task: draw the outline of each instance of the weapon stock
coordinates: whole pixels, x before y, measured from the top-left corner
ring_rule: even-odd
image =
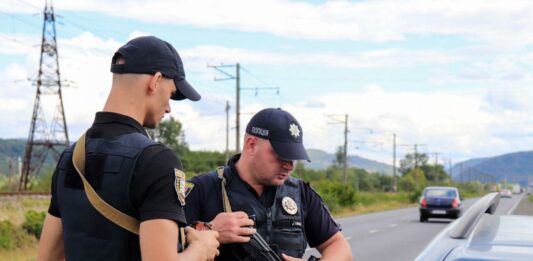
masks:
[[[250,237],[250,241],[248,243],[244,244],[244,248],[248,251],[255,257],[265,261],[282,261],[282,260],[276,253],[266,242],[261,236],[260,234],[256,233]]]

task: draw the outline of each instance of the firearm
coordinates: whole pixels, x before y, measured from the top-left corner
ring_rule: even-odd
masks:
[[[251,260],[272,261],[283,261],[277,254],[267,243],[262,237],[259,233],[255,233],[250,236],[250,242],[243,244],[243,248],[252,256]]]

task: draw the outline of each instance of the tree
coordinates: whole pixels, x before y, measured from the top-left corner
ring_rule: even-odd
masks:
[[[421,191],[426,185],[426,180],[424,172],[421,169],[417,168],[409,171],[407,174],[400,178],[399,185],[401,190],[406,191]]]
[[[180,155],[184,155],[185,153],[189,151],[187,143],[185,141],[184,134],[182,129],[182,125],[177,119],[176,121],[172,116],[167,120],[161,121],[157,129],[159,133],[158,135],[160,142],[166,145]]]
[[[335,154],[335,157],[332,163],[332,166],[335,168],[343,168],[344,164],[344,147],[342,146],[338,146],[337,150]]]
[[[413,153],[411,154],[406,154],[404,159],[400,159],[400,165],[399,170],[402,175],[406,175],[409,171],[416,167],[420,167],[424,165],[427,165],[428,159],[428,158],[427,154],[423,153]]]

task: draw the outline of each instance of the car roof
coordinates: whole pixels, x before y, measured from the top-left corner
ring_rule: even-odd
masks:
[[[453,260],[457,259],[466,260],[531,260],[533,257],[533,218],[529,216],[522,216],[514,215],[510,216],[484,215],[468,240],[468,244],[454,248],[446,258],[446,260]]]
[[[492,192],[483,197],[470,207],[462,217],[453,222],[438,234],[419,255],[416,260],[459,260],[463,261],[484,260],[533,260],[533,217],[529,216],[510,215],[494,215],[496,207],[499,203],[500,195],[496,192]]]
[[[457,188],[455,187],[439,186],[428,186],[430,187],[425,187],[425,190],[434,189],[453,189],[457,190]]]

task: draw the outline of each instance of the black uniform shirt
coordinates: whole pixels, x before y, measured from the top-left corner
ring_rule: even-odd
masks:
[[[182,164],[173,151],[162,144],[158,143],[145,148],[139,157],[133,175],[130,192],[130,197],[134,206],[138,211],[140,222],[153,219],[169,219],[185,224],[185,217],[183,209],[177,197],[174,185],[174,168],[182,169]],[[127,116],[109,112],[97,112],[95,118],[94,122],[87,134],[87,138],[109,138],[130,133],[137,132],[147,136],[143,127],[135,120]],[[55,184],[57,179],[57,171],[55,171],[52,180],[52,197],[50,206],[48,211],[52,216],[61,217],[61,211],[56,202]]]
[[[336,233],[342,229],[339,226],[333,219],[319,196],[314,190],[309,187],[309,184],[299,180],[301,191],[303,213],[307,213],[304,218],[305,232],[308,243],[311,247],[316,247],[323,243]],[[195,185],[187,196],[185,211],[188,223],[198,221],[211,222],[219,213],[223,212],[220,182],[216,179],[209,179],[205,178],[201,179],[196,176],[189,181]],[[261,196],[257,198],[263,206],[271,206],[275,197],[276,187],[271,187],[266,189]],[[227,178],[229,183],[233,179],[241,180],[236,168],[235,164],[241,156],[239,154],[232,157],[228,163],[230,170]],[[253,190],[252,186],[248,186],[248,190]],[[254,189],[253,193],[257,195]]]

